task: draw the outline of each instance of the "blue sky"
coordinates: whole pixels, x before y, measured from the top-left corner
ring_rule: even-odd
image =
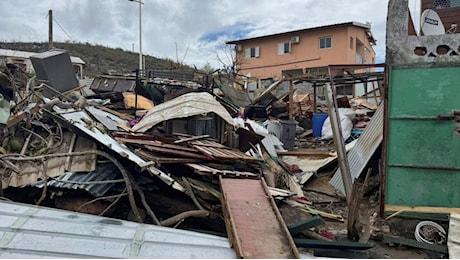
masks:
[[[225,45],[225,41],[271,34],[338,23],[355,21],[361,23],[371,22],[372,32],[378,43],[374,48],[377,54],[377,62],[383,62],[385,55],[385,26],[388,0],[279,0],[275,1],[257,0],[222,0],[218,1],[206,0],[143,0],[142,11],[142,52],[160,58],[167,58],[200,68],[208,63],[214,68],[222,67],[227,62],[230,48]],[[68,41],[87,42],[115,48],[138,51],[139,45],[139,4],[126,0],[42,0],[38,1],[24,0],[1,0],[0,5],[0,22],[2,26],[0,41],[31,41],[44,42],[48,41],[48,10],[52,9],[55,20],[53,38],[57,41]],[[409,6],[416,6],[413,0]]]

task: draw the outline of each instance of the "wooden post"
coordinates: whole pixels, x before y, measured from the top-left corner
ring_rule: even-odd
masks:
[[[339,167],[341,172],[344,187],[346,195],[347,203],[350,203],[351,199],[352,185],[352,179],[348,162],[348,160],[344,142],[342,134],[341,123],[335,97],[332,92],[332,87],[329,83],[323,86],[325,91],[329,117],[333,134],[333,137],[336,149]]]
[[[294,106],[293,93],[293,82],[294,81],[290,80],[289,93],[289,119],[291,122],[294,118],[293,113]]]
[[[48,16],[49,16],[49,46],[48,45],[49,50],[53,49],[53,17],[52,10],[49,10]]]

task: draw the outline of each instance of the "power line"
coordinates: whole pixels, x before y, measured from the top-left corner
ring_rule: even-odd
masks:
[[[53,14],[52,20],[53,18],[54,23],[55,21],[56,23],[60,28],[66,35],[71,41],[73,41],[72,37],[69,35],[63,27],[57,20]],[[47,17],[50,15],[45,16]]]

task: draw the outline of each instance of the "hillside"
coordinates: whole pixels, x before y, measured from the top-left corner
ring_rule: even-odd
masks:
[[[121,74],[130,73],[138,67],[139,59],[138,53],[129,51],[122,50],[121,48],[111,48],[98,45],[93,45],[89,43],[64,43],[55,42],[53,47],[69,51],[70,55],[80,57],[86,64],[85,71],[85,75],[92,77],[96,75],[106,74],[110,71],[114,71]],[[161,59],[146,55],[145,58],[145,66],[147,70],[151,69],[160,70],[178,70],[186,72],[193,71],[193,68],[179,64],[169,59]],[[21,51],[40,52],[48,51],[48,42],[0,42],[0,48],[5,49],[12,49]]]

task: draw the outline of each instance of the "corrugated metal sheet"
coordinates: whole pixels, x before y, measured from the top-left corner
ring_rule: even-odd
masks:
[[[119,170],[111,163],[105,163],[103,164],[98,164],[96,171],[85,173],[80,173],[67,172],[63,175],[59,176],[56,180],[52,180],[47,183],[47,186],[66,189],[83,189],[87,191],[94,196],[98,197],[103,195],[109,190],[115,186],[115,183],[93,184],[84,184],[84,182],[90,182],[101,181],[114,180],[117,178],[122,179]],[[44,181],[41,181],[33,185],[39,188],[44,188]]]
[[[284,148],[284,144],[275,136],[270,134],[266,136],[261,141],[263,145],[272,158],[274,158],[278,157],[277,152],[278,151],[286,151]]]
[[[231,116],[223,106],[210,94],[206,92],[201,92],[195,93],[191,92],[180,96],[156,106],[145,114],[138,124],[134,125],[132,129],[136,132],[144,132],[161,122],[177,118],[183,118],[192,116],[205,114],[213,112],[227,122],[228,124],[233,125],[233,120]]]
[[[322,168],[337,160],[337,157],[316,158],[312,157],[287,156],[282,156],[282,160],[290,165],[297,164],[302,171],[303,172],[294,174],[298,180],[300,184],[303,184],[314,175]]]
[[[236,254],[230,246],[227,238],[170,228],[111,219],[103,217],[16,203],[0,201],[0,258],[137,258],[190,259],[194,258],[203,259],[221,259],[236,258]]]
[[[127,120],[124,120],[113,114],[103,111],[92,106],[88,106],[90,107],[86,107],[86,110],[94,116],[98,121],[104,125],[107,129],[112,131],[123,130],[122,128],[118,127],[118,125],[122,125],[126,126],[127,124]]]
[[[456,213],[451,213],[450,216],[449,227],[448,236],[448,240],[447,244],[448,246],[449,258],[452,259],[460,259],[460,214]]]
[[[69,123],[76,127],[87,135],[113,151],[128,159],[139,166],[142,169],[146,168],[150,173],[158,177],[167,184],[180,191],[184,191],[185,189],[171,177],[152,165],[150,162],[145,161],[124,145],[119,143],[110,136],[100,131],[92,122],[94,122],[84,110],[76,111],[73,109],[62,109],[54,105],[53,110],[64,118]]]
[[[359,176],[378,147],[381,143],[383,139],[383,131],[384,109],[384,102],[381,102],[376,111],[370,122],[364,130],[362,135],[358,138],[354,147],[350,151],[347,156],[348,161],[353,182]],[[340,168],[339,168],[331,179],[329,183],[333,186],[343,194],[345,194]]]

